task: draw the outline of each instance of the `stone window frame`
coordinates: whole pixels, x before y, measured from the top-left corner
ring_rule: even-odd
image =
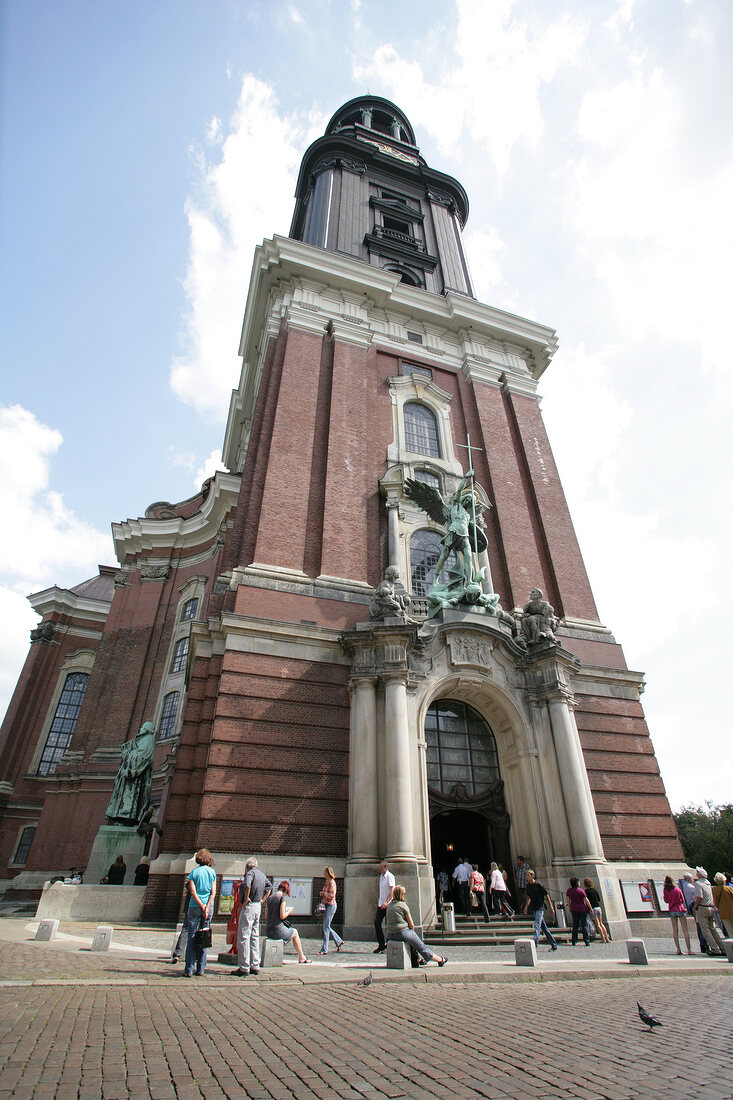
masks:
[[[156,739],[161,741],[170,739],[174,736],[179,717],[181,693],[179,689],[175,688],[164,695],[159,717],[156,726]],[[173,712],[169,714],[168,702],[175,696],[175,702]],[[168,723],[167,729],[163,733],[163,724]]]
[[[179,588],[179,599],[176,609],[175,624],[170,643],[166,664],[167,673],[163,677],[158,694],[154,719],[157,742],[166,744],[175,742],[179,735],[185,706],[189,665],[191,653],[191,634],[192,624],[199,621],[198,615],[204,604],[206,586],[210,579],[205,575],[194,575],[182,583]],[[163,717],[166,700],[174,692],[178,693],[176,718],[170,731],[164,736],[160,736],[158,731]],[[174,671],[174,662],[178,646],[184,641],[188,643],[186,657],[181,667]],[[194,599],[198,601],[194,617],[184,618],[184,610]]]
[[[24,823],[20,826],[16,835],[16,840],[13,849],[13,854],[8,864],[9,867],[25,867],[39,823],[38,821]],[[25,858],[22,862],[18,860],[18,856],[25,833],[28,829],[33,829],[33,836],[28,847]]]
[[[96,651],[91,649],[80,649],[69,653],[65,656],[58,674],[56,685],[48,708],[27,774],[29,778],[48,779],[48,774],[41,776],[38,771],[42,757],[59,704],[67,676],[74,673],[83,673],[90,674],[93,668],[96,656]]]
[[[460,477],[464,473],[455,453],[449,415],[451,395],[436,384],[433,379],[417,373],[389,377],[388,383],[393,413],[393,441],[388,448],[387,455],[388,462],[409,465],[425,465],[426,460],[439,468],[441,472]],[[424,404],[436,417],[440,457],[427,456],[410,450],[407,445],[404,420],[404,406],[410,403]]]

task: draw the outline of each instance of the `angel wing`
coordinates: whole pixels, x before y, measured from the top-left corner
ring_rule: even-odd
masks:
[[[445,525],[450,516],[450,511],[438,490],[428,484],[408,478],[405,482],[405,495],[422,509],[438,524]]]

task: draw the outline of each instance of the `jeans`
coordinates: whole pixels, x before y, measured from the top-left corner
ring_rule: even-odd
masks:
[[[205,970],[207,957],[206,948],[197,953],[195,946],[195,933],[203,919],[203,910],[195,903],[186,911],[186,920],[188,935],[185,960],[184,972],[188,977],[194,972],[194,963],[196,971],[202,974]]]
[[[403,941],[416,950],[422,957],[427,962],[434,958],[434,954],[423,942],[414,930],[407,928],[395,933],[388,934],[387,939],[391,941]]]
[[[551,947],[557,947],[557,943],[549,930],[544,917],[544,908],[533,911],[534,919],[534,940],[536,945],[539,945],[541,933],[544,932],[547,940]]]
[[[259,946],[259,927],[261,912],[261,902],[249,902],[241,908],[238,922],[237,939],[238,962],[239,968],[247,972],[258,972],[260,963]]]
[[[474,891],[478,904],[479,908],[483,913],[486,923],[489,923],[490,918],[486,902],[485,891]]]
[[[336,903],[326,905],[323,914],[323,939],[322,950],[324,954],[328,953],[329,938],[333,938],[338,948],[344,942],[340,936],[331,928],[331,923],[337,908]]]
[[[572,945],[577,944],[578,932],[579,927],[582,932],[584,943],[589,946],[590,942],[588,932],[585,912],[579,912],[571,911],[573,922],[571,938]]]

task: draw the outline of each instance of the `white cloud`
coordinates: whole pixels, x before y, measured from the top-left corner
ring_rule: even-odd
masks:
[[[185,353],[173,360],[170,383],[176,394],[203,414],[221,420],[226,416],[231,390],[238,383],[240,365],[237,350],[254,249],[263,238],[275,232],[287,234],[292,211],[296,178],[304,144],[316,128],[322,130],[323,120],[313,113],[281,118],[272,88],[248,74],[243,79],[240,97],[230,128],[220,147],[220,160],[210,164],[198,153],[201,175],[197,197],[189,199],[186,210],[190,233],[190,254],[185,286],[189,304],[186,320]]]
[[[65,504],[62,495],[50,489],[50,462],[63,442],[60,432],[42,423],[29,411],[18,405],[0,407],[0,515],[12,518],[12,526],[0,541],[0,615],[3,626],[0,656],[0,715],[4,714],[12,690],[28,650],[28,630],[38,622],[25,597],[54,583],[74,585],[95,574],[98,564],[114,560],[111,537],[78,518]]]
[[[226,467],[221,460],[221,448],[216,447],[210,453],[197,468],[194,478],[194,483],[197,489],[200,489],[201,485],[207,478],[211,477],[218,471],[226,471]]]
[[[610,87],[588,91],[579,108],[578,129],[585,146],[572,171],[567,211],[576,228],[579,251],[591,262],[628,341],[649,336],[692,342],[700,347],[702,370],[712,375],[727,401],[733,394],[727,360],[720,352],[727,342],[729,299],[729,256],[733,248],[733,221],[728,213],[733,185],[733,155],[722,147],[700,172],[685,137],[694,121],[678,77],[656,67],[650,72],[636,71]]]
[[[41,587],[50,583],[60,574],[74,570],[75,576],[68,583],[77,583],[91,575],[99,562],[110,558],[112,551],[111,538],[77,517],[64,503],[63,496],[49,488],[50,472],[49,461],[63,443],[61,434],[38,420],[30,411],[16,405],[0,407],[0,514],[13,517],[13,530],[0,541],[0,573],[15,586]]]
[[[418,123],[433,135],[443,153],[457,154],[465,138],[481,146],[501,174],[508,170],[513,150],[519,144],[534,146],[543,133],[544,125],[540,99],[542,87],[550,82],[559,70],[576,62],[587,33],[582,20],[565,15],[539,28],[518,13],[513,0],[456,0],[455,40],[443,43],[446,56],[452,44],[457,59],[447,61],[437,80],[426,80],[420,62],[405,60],[392,45],[382,44],[369,60],[355,67],[354,76],[361,81],[378,81],[405,110],[413,123]]]

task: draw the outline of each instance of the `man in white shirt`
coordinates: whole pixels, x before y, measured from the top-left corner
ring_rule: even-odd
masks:
[[[465,914],[470,915],[470,896],[469,883],[472,866],[462,858],[454,870],[452,877],[452,881],[455,889],[460,900],[460,904]]]
[[[699,865],[696,870],[694,914],[701,928],[709,948],[709,954],[713,956],[718,955],[726,956],[722,940],[715,926],[714,915],[714,901],[706,870]]]
[[[380,864],[378,903],[374,921],[374,925],[378,946],[374,949],[374,953],[383,953],[386,949],[386,941],[382,927],[386,914],[387,907],[392,898],[395,886],[395,878],[389,870],[387,861],[383,860]]]

